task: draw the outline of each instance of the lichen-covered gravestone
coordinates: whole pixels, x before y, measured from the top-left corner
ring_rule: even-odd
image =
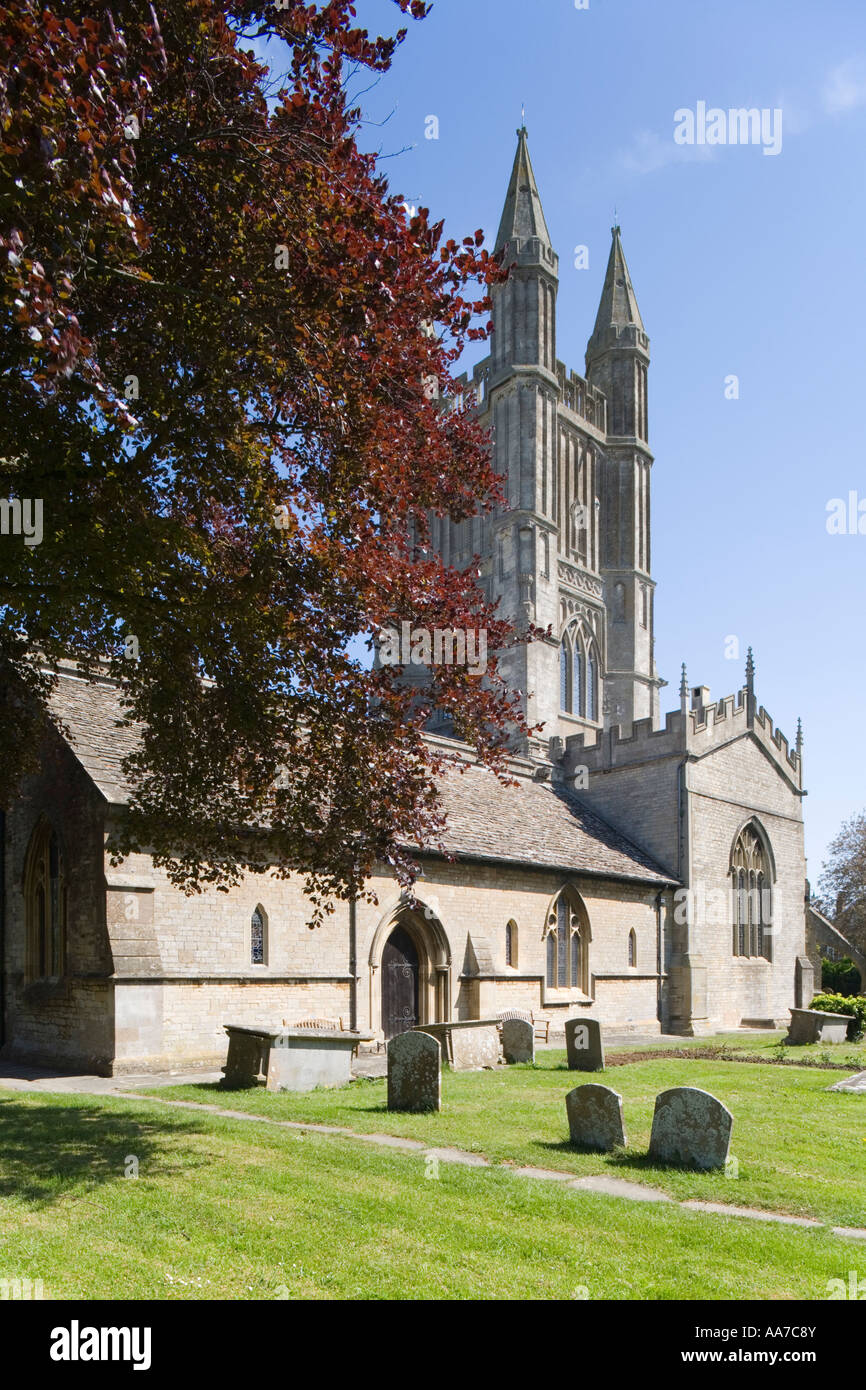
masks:
[[[721,1102],[700,1088],[679,1087],[662,1092],[656,1100],[649,1151],[649,1156],[664,1162],[677,1162],[702,1170],[724,1168],[728,1158],[734,1117]]]
[[[501,1038],[504,1059],[506,1063],[533,1063],[535,1059],[534,1030],[533,1024],[527,1020],[516,1018],[503,1020]]]
[[[627,1144],[623,1120],[622,1097],[609,1087],[595,1083],[589,1083],[573,1089],[566,1097],[566,1106],[571,1141],[578,1146],[605,1152]]]
[[[387,1108],[396,1111],[439,1111],[441,1107],[441,1051],[439,1041],[430,1035],[419,1031],[407,1031],[390,1039],[387,1050]]]
[[[568,1068],[573,1070],[596,1071],[604,1069],[605,1062],[601,1026],[598,1020],[590,1018],[572,1018],[565,1021],[565,1032]]]

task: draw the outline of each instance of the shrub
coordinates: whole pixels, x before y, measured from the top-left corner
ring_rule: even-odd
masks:
[[[858,995],[861,989],[862,979],[860,971],[848,956],[835,961],[826,960],[822,961],[822,990],[829,994],[835,994],[848,997]]]
[[[824,993],[816,996],[812,1001],[809,1007],[816,1010],[852,1016],[848,1028],[848,1040],[855,1041],[862,1037],[866,1027],[866,996],[850,997],[839,994]]]

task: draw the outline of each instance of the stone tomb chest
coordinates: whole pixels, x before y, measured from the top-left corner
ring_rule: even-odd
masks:
[[[820,1042],[846,1042],[848,1034],[848,1026],[851,1021],[850,1016],[816,1010],[792,1008],[789,1029],[785,1042],[792,1045],[799,1045]]]
[[[474,1070],[498,1066],[501,1055],[498,1020],[482,1020],[458,1021],[420,1024],[416,1030],[431,1035],[439,1041],[442,1052],[442,1061],[454,1070]]]
[[[230,1041],[222,1085],[229,1089],[253,1086],[264,1073],[268,1091],[309,1091],[319,1086],[334,1087],[346,1084],[351,1080],[352,1053],[360,1041],[370,1041],[370,1036],[356,1032],[303,1029],[285,1029],[271,1030],[239,1025],[224,1025]]]

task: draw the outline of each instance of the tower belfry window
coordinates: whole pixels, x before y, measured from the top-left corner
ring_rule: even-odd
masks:
[[[560,656],[560,704],[562,711],[595,722],[598,718],[600,666],[596,639],[582,621],[568,627],[562,638]]]

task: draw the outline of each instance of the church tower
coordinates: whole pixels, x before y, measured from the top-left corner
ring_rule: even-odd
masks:
[[[651,578],[650,485],[652,458],[648,444],[647,378],[649,362],[649,345],[623,251],[619,226],[612,228],[612,243],[596,323],[586,351],[587,380],[604,392],[608,403],[606,444],[600,463],[601,568],[608,619],[607,661],[605,674],[606,722],[625,724],[648,716],[658,723],[658,687],[653,658],[653,582]]]
[[[519,630],[531,623],[558,632],[556,564],[557,533],[555,499],[558,381],[556,373],[556,300],[558,288],[558,257],[552,246],[528,150],[527,132],[524,126],[517,132],[518,142],[495,247],[512,269],[507,282],[493,291],[491,356],[486,365],[486,406],[494,444],[494,467],[505,479],[506,510],[488,521],[489,547],[486,564],[488,593],[500,601],[500,610]],[[529,723],[545,723],[545,738],[556,732],[559,646],[558,636],[512,649],[501,656],[502,671],[510,686],[523,693]]]
[[[433,517],[431,536],[446,563],[461,567],[480,555],[482,582],[488,597],[519,631],[532,624],[551,635],[500,653],[500,670],[509,687],[521,695],[528,724],[545,726],[527,752],[547,758],[551,742],[583,733],[592,742],[603,728],[648,716],[657,719],[658,685],[652,656],[653,584],[650,574],[650,454],[647,439],[647,372],[649,348],[616,227],[596,323],[588,348],[586,378],[567,368],[556,355],[558,267],[530,158],[526,128],[517,131],[517,147],[495,245],[510,273],[506,282],[493,288],[491,353],[461,382],[465,396],[476,401],[479,423],[491,432],[494,469],[502,476],[506,506],[496,514],[459,523]]]

